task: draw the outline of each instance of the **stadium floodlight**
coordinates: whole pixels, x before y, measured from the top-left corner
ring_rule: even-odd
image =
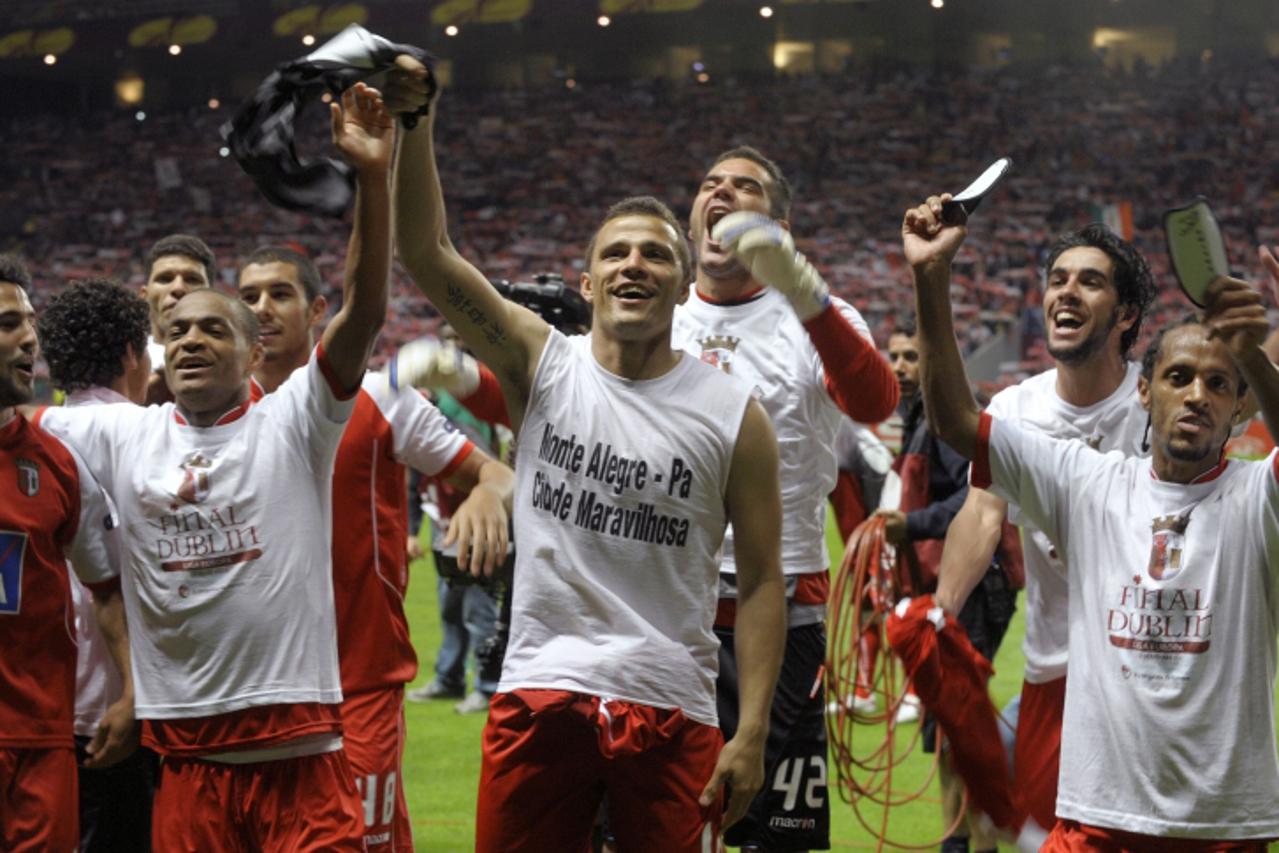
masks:
[[[698,83],[704,84],[709,82],[710,78],[709,73],[702,72],[697,75],[696,79]]]
[[[43,60],[44,64],[51,66],[55,64],[58,61],[56,55],[49,53],[44,55]]]
[[[765,5],[759,8],[759,15],[764,18],[771,18],[774,13],[773,7]]]
[[[930,5],[935,9],[939,9],[943,8],[945,4],[945,0],[930,0]]]
[[[212,110],[217,110],[220,106],[220,102],[218,98],[214,97],[209,99],[208,103],[208,107]]]
[[[140,110],[135,113],[135,119],[139,122],[145,121],[146,117],[146,113]]]
[[[459,32],[459,28],[455,25],[450,25],[445,28],[445,35],[449,37],[453,37],[457,36]]]
[[[308,33],[303,36],[301,40],[304,46],[311,46],[315,44],[316,40],[314,35]]]
[[[177,56],[181,54],[182,50],[181,46],[177,44],[171,44],[168,49],[168,53],[173,56]]]
[[[602,15],[597,18],[597,24],[601,27],[608,27],[612,22],[611,18],[606,15]]]
[[[219,156],[224,158],[229,156],[230,152],[229,148],[223,145],[218,152]]]

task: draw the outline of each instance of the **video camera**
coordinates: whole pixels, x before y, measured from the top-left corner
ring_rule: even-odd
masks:
[[[566,285],[562,276],[556,273],[537,273],[531,281],[513,283],[507,280],[492,281],[493,285],[502,296],[533,311],[558,330],[566,334],[583,334],[589,330],[591,322],[591,308],[578,291]]]

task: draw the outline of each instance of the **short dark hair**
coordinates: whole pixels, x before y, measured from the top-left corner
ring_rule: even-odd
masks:
[[[1142,255],[1132,244],[1115,234],[1101,223],[1093,223],[1078,231],[1061,236],[1050,247],[1044,269],[1048,274],[1061,254],[1072,248],[1089,247],[1102,251],[1110,258],[1114,267],[1114,280],[1120,305],[1134,307],[1136,315],[1135,323],[1120,336],[1120,354],[1127,358],[1140,333],[1143,319],[1155,299],[1156,288],[1148,263]]]
[[[718,155],[711,165],[711,169],[723,161],[731,159],[746,159],[759,165],[768,175],[773,185],[773,190],[768,193],[769,203],[769,214],[775,219],[783,220],[788,219],[792,200],[792,188],[781,169],[776,163],[751,145],[740,145],[727,150]]]
[[[30,290],[32,286],[32,279],[29,271],[25,265],[15,254],[0,254],[0,282],[5,282],[17,285],[24,290]]]
[[[588,244],[586,254],[586,263],[588,272],[592,260],[599,232],[609,222],[620,217],[632,215],[644,215],[660,219],[672,228],[676,237],[675,250],[683,271],[681,282],[686,283],[692,278],[692,264],[691,253],[678,220],[670,209],[659,200],[651,196],[634,196],[626,198],[610,207],[597,227]]]
[[[240,299],[216,289],[199,289],[197,293],[209,295],[224,301],[230,306],[232,319],[240,326],[240,330],[251,345],[260,341],[260,322],[251,308]],[[166,328],[163,332],[167,338],[168,331]]]
[[[52,297],[39,317],[38,328],[42,351],[54,386],[68,392],[109,385],[124,374],[123,362],[130,349],[139,359],[145,351],[150,325],[149,309],[146,301],[113,278],[91,278],[75,281]]]
[[[318,269],[312,260],[300,252],[284,246],[264,246],[255,250],[246,258],[241,266],[241,271],[247,266],[257,264],[286,263],[294,266],[304,291],[307,303],[311,303],[321,295],[322,282]]]
[[[159,258],[174,255],[184,256],[200,263],[204,266],[208,280],[212,284],[215,278],[215,256],[207,244],[199,238],[189,234],[172,234],[161,238],[150,248],[146,257],[148,278],[155,263]]]
[[[908,337],[916,337],[918,333],[916,321],[914,315],[902,315],[896,322],[890,334],[890,338],[893,335],[902,335]]]
[[[1162,354],[1162,347],[1167,334],[1172,331],[1192,326],[1202,326],[1207,329],[1200,314],[1191,312],[1184,315],[1176,321],[1163,327],[1154,337],[1146,349],[1141,362],[1141,374],[1149,384],[1154,379],[1154,370]],[[1236,372],[1238,379],[1238,385],[1236,391],[1236,398],[1242,398],[1249,388],[1241,369],[1236,365]]]

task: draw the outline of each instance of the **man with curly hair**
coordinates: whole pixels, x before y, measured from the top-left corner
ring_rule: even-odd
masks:
[[[111,278],[93,278],[74,282],[52,297],[38,321],[39,338],[53,385],[67,394],[66,405],[70,407],[109,403],[144,403],[151,364],[146,345],[151,316],[145,299]],[[144,851],[150,848],[151,805],[154,794],[157,760],[155,753],[143,747],[121,763],[108,768],[85,767],[86,748],[107,708],[124,694],[122,678],[93,616],[93,595],[71,574],[71,595],[75,613],[77,652],[75,710],[75,732],[79,781],[80,849],[85,853],[122,849]]]
[[[147,342],[151,321],[147,302],[112,278],[91,278],[74,282],[53,297],[39,319],[39,332],[45,359],[54,386],[68,394],[68,404],[73,400],[142,403],[148,374],[155,366],[149,356]]]

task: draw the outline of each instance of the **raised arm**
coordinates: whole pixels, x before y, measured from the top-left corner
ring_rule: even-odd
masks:
[[[395,171],[394,186],[395,231],[398,255],[424,296],[441,312],[478,358],[495,372],[511,405],[513,422],[519,424],[532,382],[532,377],[551,328],[534,313],[502,298],[483,274],[457,252],[447,233],[445,204],[433,146],[434,122],[440,108],[437,100],[427,119],[405,134]]]
[[[723,821],[726,828],[741,818],[764,782],[763,754],[769,728],[769,713],[785,644],[785,593],[780,558],[781,512],[778,447],[769,418],[760,405],[752,399],[747,408],[732,460],[728,489],[728,513],[734,531],[737,559],[738,599],[734,643],[739,666],[739,725],[733,738],[724,747],[700,801],[708,806],[726,782],[733,792]]]
[[[380,94],[361,82],[342,94],[341,105],[331,104],[332,132],[334,143],[357,171],[357,188],[354,219],[346,260],[342,306],[324,332],[322,342],[326,358],[339,385],[346,390],[358,388],[387,312],[391,243],[389,176],[394,136],[393,120],[382,105]]]
[[[912,269],[916,298],[920,358],[921,386],[931,428],[945,443],[966,458],[971,459],[976,451],[980,410],[972,394],[954,331],[949,292],[951,261],[966,236],[966,225],[944,225],[941,218],[942,204],[950,195],[930,197],[924,204],[905,212],[902,229],[904,254]]]
[[[1245,378],[1268,428],[1273,436],[1279,433],[1279,372],[1262,347],[1269,331],[1265,308],[1260,293],[1246,282],[1230,278],[1219,278],[1209,287],[1204,319],[1213,336],[1220,338],[1226,345]]]

